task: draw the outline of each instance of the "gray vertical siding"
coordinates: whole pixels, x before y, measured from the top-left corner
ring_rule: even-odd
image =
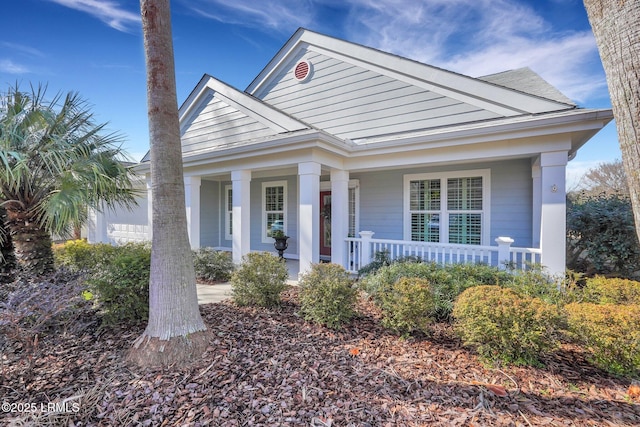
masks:
[[[359,179],[360,203],[359,209],[360,227],[360,231],[375,231],[374,238],[389,239],[403,239],[403,171],[380,171],[380,172],[360,174],[351,174],[350,179]]]
[[[533,188],[531,172],[531,162],[528,158],[501,163],[492,168],[492,212],[491,221],[492,225],[491,244],[495,244],[494,239],[500,236],[507,236],[514,239],[513,247],[532,247],[532,220],[533,216],[532,209]]]
[[[218,181],[214,181],[202,180],[200,190],[200,241],[201,247],[215,247],[220,246],[220,242],[224,235],[221,238],[220,217],[222,211],[220,207],[220,185]]]

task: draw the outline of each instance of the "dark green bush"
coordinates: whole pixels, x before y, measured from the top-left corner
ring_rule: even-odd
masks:
[[[344,268],[339,265],[322,263],[313,265],[311,271],[303,275],[299,283],[300,287],[300,312],[305,320],[314,322],[334,329],[338,329],[353,318],[355,314],[355,306],[357,298],[357,292],[352,285],[352,281]]]
[[[245,256],[241,265],[231,276],[232,298],[237,304],[242,306],[251,305],[266,307],[270,307],[279,306],[281,302],[281,292],[287,287],[286,282],[288,275],[287,265],[277,257],[269,253],[259,253],[250,253]]]
[[[103,312],[103,324],[115,324],[123,322],[138,322],[148,319],[150,266],[151,252],[149,244],[135,243],[130,243],[125,245],[113,247],[113,251],[108,259],[98,265],[97,269],[92,273],[88,281]]]
[[[508,276],[504,276],[502,280],[497,284],[512,289],[517,293],[522,296],[539,298],[548,303],[560,304],[566,301],[569,296],[566,294],[567,288],[565,282],[560,282],[549,276],[544,272],[542,266],[538,265],[530,265],[527,269],[510,271]]]
[[[412,278],[403,277],[396,281],[389,291],[383,293],[380,297],[380,307],[383,313],[382,325],[400,334],[405,335],[415,332],[429,333],[429,325],[433,322],[436,304],[430,284],[428,280],[414,277]]]
[[[194,265],[196,277],[197,279],[210,281],[228,281],[230,278],[233,271],[234,267],[230,252],[223,251],[219,251],[206,247],[204,248],[200,248],[194,251]]]
[[[604,194],[597,196],[576,197],[568,199],[567,212],[567,266],[573,270],[598,274],[613,273],[629,278],[636,274],[640,265],[640,244],[636,233],[631,203],[628,197],[620,194]]]
[[[358,274],[361,278],[369,275],[374,274],[380,269],[395,263],[418,263],[422,262],[421,257],[411,256],[400,257],[392,259],[388,250],[382,250],[374,253],[374,259],[368,264],[364,266],[358,270]]]
[[[640,282],[626,279],[616,278],[607,278],[603,276],[597,276],[587,279],[583,291],[584,301],[591,302],[598,304],[640,304]]]
[[[640,305],[597,304],[589,303],[572,303],[565,307],[568,317],[569,330],[573,337],[586,347],[591,352],[593,362],[603,369],[616,374],[623,374],[635,377],[640,377]]]
[[[390,291],[394,283],[402,277],[414,278],[422,278],[429,281],[433,294],[435,303],[434,314],[436,320],[441,321],[449,320],[454,302],[458,295],[466,289],[473,286],[488,284],[500,284],[514,279],[509,272],[497,268],[479,264],[453,264],[444,266],[434,263],[398,262],[381,268],[374,274],[364,277],[360,282],[361,288],[374,299],[376,303],[380,304],[380,296]]]
[[[563,316],[555,305],[545,303],[540,299],[518,295],[514,290],[497,286],[477,286],[466,290],[456,300],[453,312],[455,320],[455,329],[466,345],[474,347],[480,355],[491,361],[503,361],[509,363],[531,365],[538,365],[540,356],[556,348],[559,343],[558,332],[563,327]]]

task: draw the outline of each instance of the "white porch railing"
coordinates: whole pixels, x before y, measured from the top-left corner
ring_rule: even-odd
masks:
[[[373,232],[363,231],[360,238],[346,238],[347,252],[347,270],[351,273],[356,274],[358,270],[371,262],[376,252],[386,251],[391,259],[396,259],[409,256],[418,258],[424,261],[435,262],[441,264],[472,263],[480,263],[505,268],[507,264],[515,268],[524,269],[530,264],[540,263],[541,257],[541,249],[531,248],[510,247],[514,240],[507,237],[500,237],[496,239],[497,246],[488,246],[453,244],[379,239],[373,239]]]

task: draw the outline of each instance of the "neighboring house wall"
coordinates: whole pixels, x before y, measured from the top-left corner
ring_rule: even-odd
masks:
[[[146,194],[143,193],[137,200],[138,206],[130,210],[120,208],[116,210],[108,210],[102,214],[96,215],[92,214],[92,224],[96,226],[90,227],[92,232],[88,236],[89,241],[116,244],[122,244],[132,242],[142,242],[150,240],[150,229],[148,223],[148,202]]]

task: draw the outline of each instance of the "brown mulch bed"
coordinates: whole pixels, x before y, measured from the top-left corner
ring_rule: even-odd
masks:
[[[628,395],[630,380],[613,377],[589,365],[579,348],[566,347],[544,361],[545,368],[484,366],[474,353],[462,347],[446,325],[438,325],[430,338],[402,339],[381,328],[375,308],[363,301],[359,306],[360,317],[338,332],[303,321],[297,314],[296,289],[287,290],[283,306],[276,310],[241,308],[229,302],[201,306],[202,315],[215,336],[205,355],[187,368],[158,370],[134,368],[124,364],[125,352],[142,331],[141,326],[112,330],[89,327],[80,335],[60,335],[41,338],[31,359],[25,350],[6,347],[0,365],[0,400],[12,404],[28,404],[36,413],[0,412],[0,424],[17,425],[117,426],[134,425],[165,426],[453,426],[623,426],[640,425],[640,403]]]

